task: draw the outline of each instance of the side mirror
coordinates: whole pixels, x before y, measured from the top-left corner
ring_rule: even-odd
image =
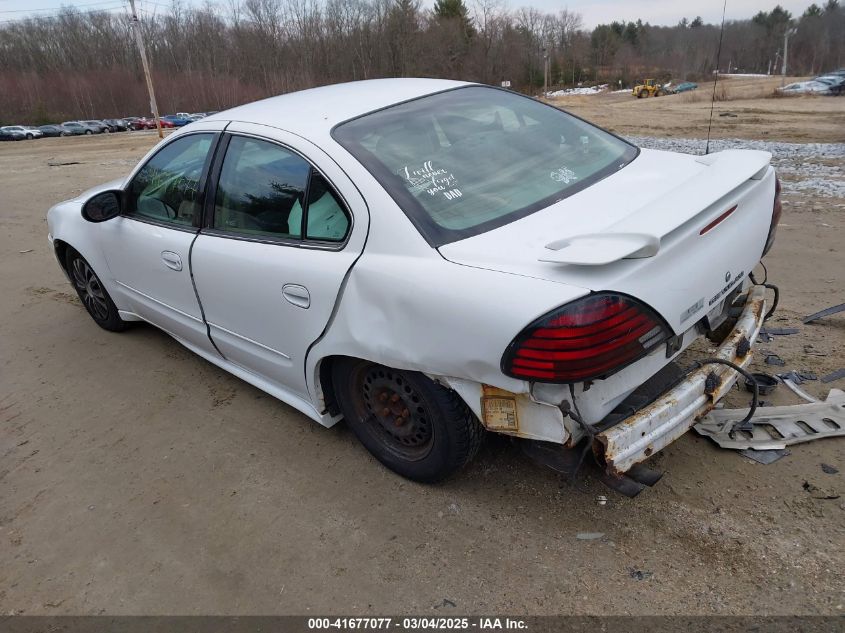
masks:
[[[121,212],[120,191],[109,190],[99,193],[88,200],[82,207],[82,215],[87,221],[94,222],[102,222],[118,216]]]

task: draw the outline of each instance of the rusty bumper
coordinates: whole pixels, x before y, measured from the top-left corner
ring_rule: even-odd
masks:
[[[723,365],[706,365],[689,374],[683,381],[651,404],[612,427],[597,435],[595,449],[607,466],[607,472],[615,474],[623,473],[633,466],[659,451],[685,433],[721,399],[731,389],[739,374],[735,370]],[[734,328],[715,354],[716,358],[727,360],[745,368],[751,361],[751,353],[748,344],[754,342],[762,326],[766,310],[764,288],[754,285],[748,292],[743,310]]]

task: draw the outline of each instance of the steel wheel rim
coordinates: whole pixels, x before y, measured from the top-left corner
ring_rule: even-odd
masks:
[[[80,258],[76,258],[73,262],[72,269],[72,274],[75,286],[85,306],[95,319],[104,320],[108,319],[109,307],[106,298],[105,292],[100,281],[94,272],[86,262]]]
[[[407,461],[416,461],[424,458],[430,453],[434,440],[433,418],[421,395],[400,372],[379,365],[365,365],[354,372],[352,378],[352,398],[356,412],[372,436],[391,453]]]

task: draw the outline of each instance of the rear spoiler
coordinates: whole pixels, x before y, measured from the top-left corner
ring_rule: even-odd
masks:
[[[602,265],[623,259],[653,257],[659,250],[661,241],[665,236],[706,210],[730,192],[748,180],[762,180],[768,171],[771,158],[770,152],[747,150],[727,150],[697,157],[695,161],[707,167],[693,177],[683,182],[656,203],[651,203],[600,233],[582,234],[548,243],[538,259],[543,262],[591,266]],[[696,202],[685,209],[675,202],[676,195]],[[649,227],[647,232],[642,231],[643,227]]]

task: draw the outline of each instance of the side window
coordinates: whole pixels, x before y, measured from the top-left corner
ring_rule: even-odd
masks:
[[[350,224],[349,218],[337,196],[325,180],[323,176],[315,171],[312,175],[308,192],[307,220],[306,239],[337,242],[343,241],[348,231]]]
[[[220,175],[215,203],[214,228],[222,231],[299,239],[302,234],[302,208],[305,203],[305,195],[310,174],[310,165],[299,156],[273,143],[233,135],[229,144]]]
[[[214,134],[192,134],[178,139],[170,143],[152,157],[135,176],[128,188],[126,211],[128,215],[188,226],[192,225],[201,212],[201,200],[200,181]]]
[[[237,136],[232,136],[221,170],[216,196],[213,228],[233,233],[283,238],[341,242],[345,238],[351,222],[337,196],[322,176],[311,168],[310,164],[297,154],[271,142]]]

